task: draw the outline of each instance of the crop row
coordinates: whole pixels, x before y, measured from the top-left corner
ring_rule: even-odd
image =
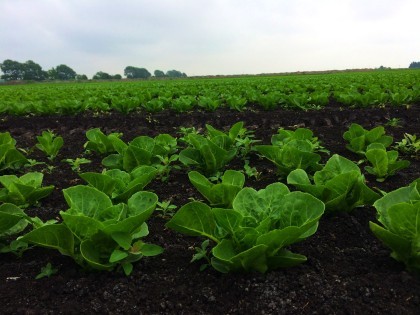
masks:
[[[420,71],[398,71],[290,76],[176,80],[99,83],[47,84],[0,86],[0,113],[16,115],[74,114],[85,111],[104,112],[114,110],[126,113],[139,110],[150,112],[156,112],[167,109],[179,112],[187,112],[193,110],[213,111],[219,108],[224,107],[240,111],[257,106],[257,108],[266,110],[278,108],[297,109],[318,109],[332,104],[344,107],[366,107],[390,105],[395,106],[406,106],[420,102]]]
[[[102,172],[87,172],[78,174],[88,183],[63,189],[63,194],[69,209],[60,212],[60,218],[46,221],[27,215],[24,210],[50,194],[54,186],[42,186],[43,174],[39,172],[28,172],[20,177],[10,173],[26,172],[22,167],[38,164],[16,148],[16,142],[7,132],[0,134],[0,177],[0,228],[1,252],[21,253],[32,246],[51,248],[71,257],[83,267],[104,270],[121,269],[127,274],[131,273],[134,262],[146,256],[156,256],[164,250],[160,246],[144,242],[143,238],[149,233],[146,221],[158,206],[169,213],[172,205],[158,200],[157,194],[143,190],[154,179],[168,180],[171,169],[187,167],[189,180],[207,202],[193,201],[183,205],[165,225],[179,233],[206,238],[192,260],[204,260],[203,267],[211,266],[221,272],[256,270],[262,272],[273,269],[297,265],[305,261],[307,257],[289,251],[289,245],[303,240],[316,233],[319,220],[325,212],[352,211],[355,207],[373,205],[378,213],[378,223],[370,222],[371,231],[392,250],[392,257],[404,263],[410,271],[420,272],[420,219],[420,178],[409,185],[388,193],[372,190],[367,184],[359,165],[335,153],[323,163],[321,155],[330,154],[308,128],[292,130],[279,129],[272,137],[270,145],[260,143],[239,121],[225,132],[206,125],[206,133],[197,132],[194,128],[182,128],[182,137],[176,138],[163,133],[155,137],[138,136],[126,144],[119,133],[105,134],[98,128],[87,131],[85,149],[92,153],[103,156],[102,163],[105,168]],[[393,141],[381,125],[369,131],[353,123],[343,136],[347,143],[347,148],[359,155],[366,165],[364,170],[382,181],[409,165],[408,161],[399,159],[398,151],[390,149]],[[245,185],[245,176],[258,176],[257,170],[249,165],[248,156],[254,153],[273,162],[277,169],[280,182],[273,183],[258,191]],[[48,130],[37,137],[37,148],[54,160],[63,144],[63,139]],[[418,159],[419,141],[403,145],[401,140],[395,147],[403,147]],[[244,169],[240,171],[226,168],[235,157],[244,160]],[[65,159],[77,172],[87,159]]]

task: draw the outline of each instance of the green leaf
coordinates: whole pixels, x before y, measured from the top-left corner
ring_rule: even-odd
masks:
[[[113,251],[109,259],[109,262],[112,263],[118,262],[128,257],[128,253],[124,252],[125,251],[117,250],[117,249]]]
[[[212,212],[210,207],[203,203],[199,202],[190,202],[179,209],[175,215],[166,224],[167,227],[176,231],[187,235],[198,236],[203,236],[211,239],[218,243],[218,240],[215,235],[216,223]]]
[[[157,245],[151,244],[147,244],[145,243],[141,246],[140,251],[143,255],[147,257],[154,256],[161,254],[163,252],[163,248]]]
[[[63,224],[51,224],[49,225],[45,225],[35,229],[30,232],[19,238],[19,240],[23,241],[43,247],[55,249],[59,250],[63,255],[74,256],[74,238],[72,232]]]
[[[25,219],[27,217],[23,210],[13,204],[5,203],[0,206],[0,237],[10,235],[16,234],[24,230],[28,223]]]
[[[100,191],[95,188],[87,186],[78,185],[63,190],[64,197],[67,203],[72,210],[77,213],[81,213],[89,217],[95,217],[98,212],[112,206],[112,203],[109,197],[104,193]]]
[[[133,267],[132,263],[128,262],[126,262],[122,264],[123,270],[126,276],[128,276],[132,273]]]

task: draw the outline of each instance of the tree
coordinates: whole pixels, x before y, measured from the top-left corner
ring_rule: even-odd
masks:
[[[139,68],[131,66],[127,66],[124,70],[124,74],[127,78],[131,79],[138,78],[146,79],[150,77],[151,75],[151,74],[147,69],[143,68]]]
[[[22,64],[23,78],[23,80],[30,80],[41,81],[46,79],[47,77],[47,72],[43,70],[41,66],[33,61],[29,60]]]
[[[84,74],[77,74],[75,79],[78,80],[88,80],[87,76]]]
[[[23,65],[20,63],[16,61],[8,59],[7,59],[3,61],[3,62],[0,66],[0,68],[3,73],[2,77],[0,78],[8,81],[11,80],[19,80],[23,79]]]
[[[165,73],[163,71],[159,70],[155,70],[154,72],[154,76],[157,78],[160,78],[165,77]]]
[[[121,78],[123,77],[119,74],[116,74],[112,76],[112,79],[119,80],[123,79]]]
[[[100,71],[98,72],[94,75],[92,79],[97,80],[107,80],[112,79],[112,76],[109,74],[105,72]]]
[[[6,59],[0,66],[1,69],[4,74],[1,77],[1,79],[8,80],[33,80],[38,81],[45,80],[47,76],[46,72],[42,70],[42,67],[38,64],[31,60],[26,61],[24,64],[14,60]]]
[[[171,78],[176,78],[187,77],[187,75],[186,74],[181,72],[177,70],[170,70],[166,72],[166,76],[170,77]]]
[[[412,62],[409,67],[409,69],[419,69],[420,67],[420,62]]]
[[[76,77],[76,73],[73,69],[66,65],[62,64],[53,69],[48,70],[48,78],[54,80],[74,80]]]

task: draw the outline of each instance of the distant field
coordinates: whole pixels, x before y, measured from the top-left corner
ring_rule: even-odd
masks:
[[[113,110],[125,113],[141,110],[149,112],[158,112],[167,108],[178,112],[187,112],[193,110],[213,111],[221,107],[241,111],[249,107],[266,110],[283,108],[288,109],[319,109],[329,105],[345,107],[372,107],[388,105],[402,106],[420,102],[420,70],[394,70],[387,71],[353,72],[326,74],[316,74],[255,77],[165,80],[93,82],[57,83],[44,83],[20,85],[0,85],[0,114],[26,115],[31,114],[74,114],[88,110],[99,113]]]

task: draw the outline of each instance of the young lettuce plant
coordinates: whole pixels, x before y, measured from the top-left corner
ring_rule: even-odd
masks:
[[[287,183],[292,185],[300,190],[311,194],[325,203],[326,208],[326,212],[348,212],[358,206],[367,205],[372,205],[374,201],[378,199],[379,195],[366,186],[365,179],[357,165],[351,161],[341,156],[334,154],[327,162],[322,170],[315,172],[312,184],[307,173],[303,170],[299,169],[292,171],[287,178]]]
[[[368,146],[365,155],[367,159],[371,164],[373,166],[365,166],[365,170],[369,173],[377,177],[376,180],[379,182],[383,182],[386,178],[390,176],[395,175],[396,172],[409,166],[410,162],[407,160],[398,160],[398,151],[392,150],[387,152],[384,145],[380,143],[373,143]]]
[[[360,124],[353,123],[347,131],[343,134],[343,138],[349,143],[346,146],[347,149],[360,155],[364,155],[368,146],[373,143],[378,143],[382,144],[386,148],[390,146],[394,139],[390,136],[385,135],[385,130],[383,126],[379,126],[369,130],[364,129]]]
[[[5,170],[15,170],[19,169],[29,162],[27,159],[22,153],[17,150],[15,146],[16,142],[11,136],[9,132],[0,133],[0,173]]]
[[[177,150],[177,139],[167,134],[161,134],[153,138],[146,136],[141,136],[137,137],[130,142],[126,148],[119,148],[117,154],[112,154],[102,160],[102,164],[106,167],[112,169],[121,169],[129,172],[140,165],[147,165],[152,166],[161,164],[161,159],[173,155]]]
[[[321,144],[318,138],[313,136],[313,132],[309,129],[305,128],[298,128],[295,130],[287,130],[283,128],[279,128],[277,134],[273,135],[271,139],[271,144],[279,146],[283,146],[289,142],[295,140],[303,140],[312,146],[312,151],[315,152],[320,153],[320,152],[329,154],[329,151],[324,148]]]
[[[321,159],[320,155],[314,152],[314,145],[310,142],[300,139],[292,139],[288,141],[279,142],[275,137],[272,141],[273,145],[259,145],[255,146],[256,151],[275,164],[277,168],[278,172],[281,177],[286,177],[291,172],[296,169],[301,169],[311,171],[315,171],[321,168],[320,164],[318,163]]]
[[[188,147],[180,152],[179,159],[183,164],[189,167],[197,168],[202,171],[207,175],[213,175],[224,167],[236,156],[237,152],[234,142],[243,125],[243,122],[239,122],[234,124],[227,133],[217,130],[210,125],[206,125],[208,135],[207,137],[193,133],[187,134]]]
[[[109,170],[105,170],[101,173],[89,172],[78,174],[83,179],[90,185],[105,193],[108,196],[115,202],[126,202],[135,193],[144,189],[144,187],[150,183],[155,177],[157,173],[156,168],[149,166],[139,166],[131,171],[130,173],[116,169]]]
[[[192,171],[188,173],[189,180],[194,186],[209,202],[211,206],[218,207],[222,207],[231,208],[233,200],[238,193],[243,187],[245,182],[245,178],[244,174],[238,171],[230,170],[226,170],[221,178],[221,182],[215,184],[211,182],[203,175],[196,171]]]
[[[224,273],[235,271],[250,271],[255,270],[263,273],[268,270],[297,265],[307,260],[305,256],[293,253],[286,249],[289,245],[303,240],[315,233],[318,226],[318,222],[324,211],[324,203],[309,194],[298,192],[290,192],[286,185],[279,183],[274,183],[261,190],[257,191],[251,188],[243,188],[236,196],[232,205],[233,209],[211,208],[202,202],[191,202],[183,206],[165,226],[187,235],[206,237],[217,244],[211,250],[212,257],[210,261],[213,268]]]
[[[92,187],[78,185],[63,190],[64,196],[70,209],[60,212],[63,222],[61,223],[41,226],[22,236],[18,240],[34,245],[58,250],[61,254],[71,256],[80,266],[101,270],[110,270],[120,266],[128,276],[132,271],[133,267],[132,263],[139,260],[145,256],[154,256],[159,254],[164,250],[159,246],[145,243],[140,239],[148,235],[148,228],[145,222],[155,209],[158,199],[154,193],[142,191],[136,193],[129,198],[127,204],[123,203],[114,205],[109,197],[104,193]]]
[[[384,244],[392,250],[391,257],[400,262],[404,263],[408,270],[420,274],[420,179],[418,179],[410,185],[390,192],[374,203],[377,212],[379,224],[373,222],[369,222],[370,228],[377,238],[381,240]]]
[[[25,206],[33,205],[41,199],[47,197],[54,189],[53,185],[42,187],[43,174],[39,172],[30,172],[20,177],[13,175],[6,175],[0,176],[0,184],[5,188],[0,188],[0,201],[10,203],[17,205],[27,207]]]
[[[64,143],[63,139],[61,136],[57,136],[50,130],[46,131],[43,131],[41,136],[36,137],[38,142],[36,145],[36,147],[47,155],[49,160],[52,161],[54,160]]]
[[[94,128],[86,131],[86,136],[88,140],[84,145],[85,149],[89,151],[94,151],[102,155],[109,153],[119,152],[128,146],[119,138],[123,135],[120,133],[110,133],[109,135],[105,135],[99,128]]]
[[[420,138],[419,138],[414,134],[410,134],[406,133],[405,132],[404,137],[401,141],[395,143],[395,144],[394,148],[403,154],[408,155],[414,158],[419,159],[420,149]]]

